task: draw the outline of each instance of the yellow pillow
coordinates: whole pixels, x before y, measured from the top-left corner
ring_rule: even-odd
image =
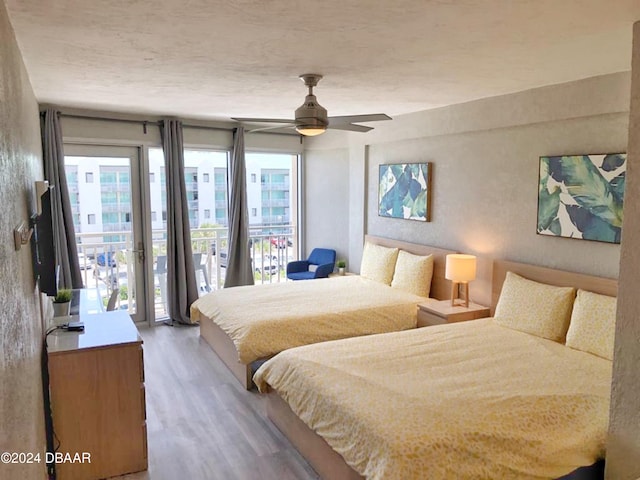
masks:
[[[396,261],[398,254],[398,248],[390,248],[366,242],[365,243],[360,270],[360,276],[389,285],[393,277]]]
[[[414,255],[405,251],[399,250],[392,281],[390,287],[398,288],[410,293],[424,297],[428,297],[430,292],[430,288],[433,270],[433,255],[423,256]]]
[[[566,345],[574,349],[590,353],[611,360],[613,359],[617,297],[606,296],[582,290],[578,290],[577,296],[574,304],[566,340]]]
[[[573,302],[575,295],[575,289],[571,287],[559,287],[540,283],[526,279],[512,272],[507,272],[495,313],[496,322],[507,327],[559,342],[564,342],[569,324]]]

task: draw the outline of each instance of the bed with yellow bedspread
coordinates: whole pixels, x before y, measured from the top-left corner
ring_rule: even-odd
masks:
[[[261,391],[274,389],[302,421],[325,440],[356,471],[368,479],[480,479],[513,478],[524,479],[557,478],[603,457],[607,430],[612,362],[545,339],[500,326],[491,319],[474,321],[312,345],[283,352],[264,364],[253,378]]]
[[[430,300],[378,282],[354,275],[334,278],[230,288],[212,292],[193,303],[191,309],[191,320],[203,322],[212,321],[222,329],[234,343],[241,363],[248,364],[256,360],[268,357],[289,348],[313,343],[375,333],[382,333],[415,328],[417,323],[417,304]]]

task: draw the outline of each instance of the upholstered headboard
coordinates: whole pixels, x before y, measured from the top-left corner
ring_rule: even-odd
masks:
[[[392,239],[370,235],[365,235],[365,241],[382,246],[401,249],[416,255],[434,255],[434,268],[431,285],[430,297],[442,300],[450,298],[451,289],[449,281],[445,279],[446,254],[458,253],[456,251],[443,249],[436,247],[400,241]]]

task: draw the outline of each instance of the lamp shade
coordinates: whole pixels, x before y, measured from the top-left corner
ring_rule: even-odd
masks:
[[[468,282],[474,280],[476,276],[476,258],[474,255],[460,254],[450,254],[446,256],[446,263],[445,278],[454,282]]]

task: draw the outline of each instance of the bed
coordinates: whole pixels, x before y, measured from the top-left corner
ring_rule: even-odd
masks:
[[[547,478],[580,479],[602,478],[604,449],[608,419],[611,361],[548,339],[506,327],[494,318],[331,342],[288,350],[265,363],[254,376],[257,386],[267,394],[267,414],[324,479],[404,479]],[[539,282],[574,287],[615,297],[617,290],[616,281],[510,262],[495,262],[493,298],[497,299],[508,271]]]
[[[191,309],[192,319],[199,321],[201,337],[207,342],[245,388],[252,387],[252,364],[268,358],[288,348],[335,339],[415,328],[417,320],[417,304],[429,299],[356,275],[324,279],[232,288],[213,292],[194,302]],[[414,255],[433,255],[433,273],[431,277],[430,298],[447,299],[449,282],[444,278],[446,255],[454,251],[367,235],[364,240],[369,244],[390,248],[397,248]]]

